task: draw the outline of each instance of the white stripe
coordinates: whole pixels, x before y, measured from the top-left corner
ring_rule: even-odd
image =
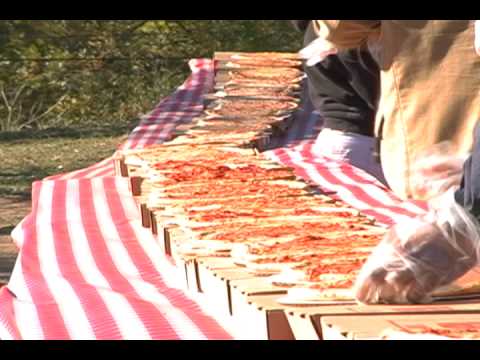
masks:
[[[8,285],[9,289],[15,294],[16,298],[14,301],[15,314],[17,327],[23,339],[44,339],[44,336],[40,322],[37,309],[34,303],[24,277],[22,266],[22,250],[18,256]]]
[[[40,264],[40,269],[52,294],[59,308],[63,320],[71,338],[76,339],[94,339],[94,335],[83,308],[71,285],[62,277],[57,259],[52,226],[52,198],[54,182],[50,181],[43,181],[39,197],[39,205],[36,222],[38,241],[38,256]],[[69,239],[60,239],[57,241],[69,241]]]
[[[83,224],[81,221],[81,201],[79,195],[79,181],[72,180],[67,183],[67,195],[66,200],[68,219],[68,226],[69,234],[72,240],[72,250],[78,267],[83,276],[88,284],[96,288],[100,297],[104,300],[105,304],[119,329],[122,337],[126,339],[135,337],[135,332],[131,325],[131,316],[127,315],[135,312],[123,295],[115,292],[111,289],[110,285],[105,277],[98,268],[91,250]]]
[[[159,293],[155,286],[142,280],[139,271],[134,264],[128,252],[120,238],[112,219],[107,203],[107,199],[103,187],[103,182],[99,181],[92,181],[92,185],[95,189],[95,193],[99,195],[94,198],[97,217],[102,225],[102,230],[111,254],[118,269],[128,280],[143,300],[154,304],[182,339],[206,339],[205,335],[188,319],[182,311],[172,305],[166,297]]]
[[[20,333],[22,339],[27,340],[42,340],[45,338],[41,327],[39,322],[37,310],[35,305],[31,302],[21,301],[17,299],[14,299],[13,303],[15,315],[15,321],[17,328]]]
[[[15,227],[11,233],[11,239],[12,237],[14,243],[18,249],[21,249],[23,246],[25,238],[24,236],[23,225],[26,220],[30,215],[26,216],[28,217],[23,218],[19,224]]]

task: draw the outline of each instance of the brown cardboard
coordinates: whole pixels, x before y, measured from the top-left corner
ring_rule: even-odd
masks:
[[[288,319],[297,338],[303,337],[303,329],[297,325],[303,323],[305,327],[309,327],[317,332],[319,340],[322,338],[321,327],[322,319],[327,316],[341,316],[350,317],[380,315],[384,316],[393,315],[406,315],[413,314],[417,315],[426,314],[448,314],[475,313],[480,312],[480,302],[477,300],[463,300],[465,301],[445,302],[440,302],[435,304],[425,305],[401,305],[395,306],[385,305],[363,306],[354,303],[342,305],[299,306],[288,307],[287,313]]]
[[[151,217],[149,209],[148,209],[146,204],[140,204],[141,217],[142,221],[142,226],[145,228],[150,228],[151,226]]]
[[[164,242],[163,246],[165,251],[165,254],[168,256],[172,256],[171,243],[169,230],[166,226],[163,230],[164,235],[163,238]]]
[[[250,296],[236,297],[233,304],[233,311],[232,318],[237,327],[241,327],[245,333],[252,332],[251,336],[263,340],[294,340],[295,338],[286,316],[283,306],[277,304],[275,301],[278,295],[261,295],[259,296]],[[255,326],[250,325],[255,323]]]
[[[264,278],[260,277],[255,277],[251,276],[253,277],[249,279],[232,281],[232,288],[234,288],[238,294],[243,296],[262,295],[274,295],[272,294],[282,295],[280,294],[287,295],[288,290],[284,288],[272,285]]]
[[[201,291],[206,297],[215,301],[218,313],[224,316],[230,316],[229,286],[228,281],[211,271],[203,269],[199,265],[200,283],[200,287]]]
[[[186,261],[185,259],[185,264],[186,274],[188,286],[191,292],[193,293],[197,293],[201,291],[198,276],[198,267],[197,262],[193,259],[187,259]]]
[[[151,211],[149,211],[150,215],[150,228],[152,232],[153,235],[158,235],[159,231],[159,226],[156,216],[155,212]]]
[[[380,339],[386,330],[391,330],[400,332],[417,331],[421,331],[427,327],[437,329],[452,329],[461,330],[462,328],[475,329],[480,333],[480,312],[475,314],[444,314],[418,315],[362,316],[338,317],[326,317],[322,319],[322,327],[325,339],[326,340],[336,339],[355,340]]]
[[[234,321],[237,327],[246,326],[252,328],[250,324],[255,323],[255,332],[251,334],[264,339],[280,338],[287,339],[294,339],[293,334],[290,329],[285,314],[281,306],[271,300],[273,298],[286,294],[286,290],[276,288],[267,283],[263,278],[251,278],[249,279],[229,280],[230,298],[230,310]]]
[[[225,269],[238,269],[238,268],[234,263],[232,258],[230,257],[205,257],[201,258],[196,259],[198,260],[199,265],[201,265],[205,268],[210,270]]]
[[[116,176],[124,177],[128,177],[128,170],[126,165],[124,156],[120,155],[116,155],[113,159],[114,163],[114,172]]]
[[[130,179],[132,195],[135,197],[136,196],[141,196],[142,192],[142,182],[145,180],[141,177],[137,176],[132,176]]]
[[[231,315],[231,295],[230,282],[235,280],[246,279],[251,279],[252,275],[240,268],[233,266],[230,258],[230,262],[224,260],[228,259],[216,258],[207,258],[197,261],[197,277],[201,291],[207,296],[213,298],[222,304],[222,311]],[[226,263],[231,265],[229,267],[225,268]]]

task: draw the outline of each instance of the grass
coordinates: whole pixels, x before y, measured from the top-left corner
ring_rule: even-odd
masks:
[[[31,183],[55,174],[69,172],[86,167],[111,156],[118,146],[124,141],[132,127],[124,125],[115,127],[64,129],[51,129],[43,131],[30,132],[0,133],[0,158],[2,162],[0,169],[0,197],[10,196],[21,197],[26,199],[30,198]]]

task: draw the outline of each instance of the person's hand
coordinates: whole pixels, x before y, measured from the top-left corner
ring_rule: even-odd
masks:
[[[475,48],[478,55],[480,56],[480,20],[476,20],[475,23]]]
[[[299,54],[302,59],[306,60],[306,65],[312,67],[310,66],[314,66],[322,61],[327,57],[331,55],[337,54],[338,52],[337,48],[327,41],[322,38],[318,38],[305,48],[301,50]]]
[[[393,227],[373,253],[363,268],[357,280],[355,287],[355,294],[358,301],[365,304],[398,304],[425,303],[431,301],[431,294],[438,288],[449,284],[462,276],[477,264],[479,239],[477,223],[473,221],[459,205],[444,203],[444,209],[439,211],[433,211],[426,216],[411,220]]]

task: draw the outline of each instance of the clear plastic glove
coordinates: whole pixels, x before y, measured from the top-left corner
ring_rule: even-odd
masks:
[[[432,148],[420,155],[418,160],[413,164],[412,171],[412,191],[416,199],[428,201],[445,193],[451,188],[460,185],[463,174],[463,167],[466,157],[456,155],[451,142],[444,142],[436,145]]]
[[[331,55],[337,54],[338,52],[337,48],[327,41],[322,38],[318,38],[309,45],[299,52],[301,58],[306,60],[306,65],[310,67],[314,66],[322,61],[327,57]]]
[[[360,273],[355,286],[355,294],[358,301],[365,304],[398,304],[427,303],[432,301],[432,293],[439,288],[450,284],[461,277],[476,265],[479,257],[480,229],[478,222],[458,204],[454,200],[454,189],[450,189],[437,203],[442,205],[433,209],[425,216],[398,224],[389,231],[381,243],[374,251]]]

